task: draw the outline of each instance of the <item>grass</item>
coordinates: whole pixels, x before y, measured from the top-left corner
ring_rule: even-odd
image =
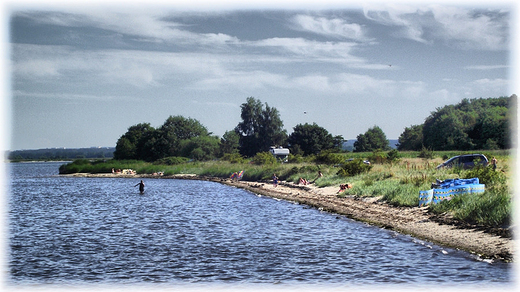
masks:
[[[486,192],[480,194],[460,195],[449,201],[444,201],[439,204],[430,206],[429,211],[438,214],[449,213],[456,219],[473,224],[495,227],[508,225],[512,215],[512,184],[510,166],[510,155],[508,151],[494,151],[484,153],[490,160],[494,155],[499,161],[498,168],[495,172],[491,168],[468,170],[457,169],[437,170],[436,166],[447,158],[465,153],[459,152],[436,152],[433,159],[416,158],[419,152],[400,152],[401,158],[391,163],[377,164],[372,164],[372,169],[368,172],[349,177],[343,177],[336,174],[340,168],[329,165],[319,165],[309,161],[305,162],[267,165],[257,165],[249,163],[232,163],[225,161],[191,162],[175,165],[159,165],[138,161],[121,161],[113,160],[90,162],[84,159],[75,161],[60,168],[60,173],[84,172],[89,173],[110,173],[113,169],[134,169],[139,174],[150,174],[163,171],[165,175],[182,174],[192,174],[225,178],[229,177],[233,172],[244,170],[243,180],[250,181],[269,181],[274,173],[282,180],[297,183],[300,177],[315,183],[317,187],[336,186],[345,183],[350,183],[353,187],[339,196],[378,197],[394,206],[417,207],[419,200],[418,195],[420,190],[428,190],[436,179],[444,179],[479,177],[480,182],[486,184]],[[360,158],[364,159],[373,153],[343,153],[345,159],[354,158]],[[323,173],[323,177],[316,180],[318,170]]]

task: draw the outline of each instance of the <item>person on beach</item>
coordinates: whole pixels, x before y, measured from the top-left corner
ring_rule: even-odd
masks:
[[[321,171],[318,171],[318,174],[317,177],[311,182],[314,183],[318,180],[316,179],[318,179],[322,177],[323,177],[323,175]]]
[[[273,173],[273,178],[272,176],[273,182],[273,186],[276,187],[278,186],[278,178],[275,173],[274,175]]]
[[[347,183],[348,184],[340,184],[340,190],[336,193],[338,194],[345,191],[347,189],[352,188],[352,185]]]
[[[299,184],[303,185],[307,185],[308,183],[309,182],[305,179],[301,177],[299,179]]]
[[[142,195],[144,192],[144,187],[145,185],[142,179],[140,182],[140,183],[137,184],[133,187],[138,186],[139,186],[139,190]]]

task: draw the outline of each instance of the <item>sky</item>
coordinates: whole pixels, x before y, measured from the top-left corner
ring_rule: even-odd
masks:
[[[277,109],[288,133],[298,124],[315,123],[331,133],[350,140],[378,125],[389,139],[397,139],[406,127],[421,124],[436,109],[466,99],[517,95],[514,68],[514,36],[516,5],[511,1],[475,2],[412,2],[328,1],[290,1],[283,6],[275,1],[243,3],[227,1],[217,4],[194,1],[152,2],[95,1],[88,5],[82,0],[73,6],[58,2],[4,2],[5,65],[4,123],[4,147],[8,150],[51,148],[113,147],[130,126],[145,122],[158,129],[169,116],[179,115],[197,120],[215,135],[221,136],[241,122],[240,107],[250,96]]]

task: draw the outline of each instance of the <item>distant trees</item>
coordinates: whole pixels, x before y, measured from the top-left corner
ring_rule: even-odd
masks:
[[[324,150],[336,149],[339,150],[344,140],[342,136],[333,137],[327,130],[319,126],[315,123],[311,124],[306,123],[297,125],[293,128],[293,132],[289,136],[287,141],[290,146],[291,152],[294,153],[299,154],[299,152],[304,152],[301,154],[306,155],[317,154]]]
[[[130,127],[126,133],[120,137],[116,144],[116,148],[114,155],[114,159],[135,159],[149,161],[154,161],[163,158],[177,156],[187,157],[198,160],[205,160],[214,158],[218,154],[219,146],[219,140],[216,136],[211,136],[205,127],[197,120],[180,116],[170,116],[160,128],[156,129],[145,123],[135,125]]]
[[[364,134],[360,134],[357,136],[357,140],[354,144],[354,148],[355,148],[354,152],[369,152],[377,150],[390,150],[389,141],[384,133],[380,127],[374,126],[366,131]]]
[[[283,127],[283,123],[277,109],[272,107],[265,103],[265,109],[261,101],[252,97],[248,97],[246,103],[241,105],[241,115],[242,121],[236,126],[235,131],[239,137],[239,153],[247,157],[253,157],[256,153],[268,151],[270,147],[284,144],[287,138],[287,134]]]
[[[21,150],[7,151],[6,158],[12,161],[35,160],[58,160],[85,159],[100,159],[107,158],[105,159],[113,158],[113,154],[115,149],[114,147],[92,147],[88,148],[51,148],[28,150]]]
[[[225,156],[230,160],[239,160],[245,157],[254,157],[258,153],[266,153],[271,146],[290,145],[291,153],[306,155],[323,153],[324,150],[339,149],[343,144],[344,140],[342,136],[333,136],[325,129],[315,124],[299,124],[293,128],[293,132],[288,136],[277,109],[249,96],[241,106],[241,120],[233,130],[226,131],[221,138],[214,136],[197,120],[180,116],[171,116],[158,128],[154,128],[148,123],[141,123],[130,127],[117,141],[114,153],[114,159],[132,159],[150,161],[174,157],[184,157],[196,160],[208,160]],[[412,150],[419,151],[423,149],[442,150],[504,149],[511,147],[511,128],[516,125],[511,123],[516,112],[516,95],[509,97],[463,100],[459,104],[446,106],[439,108],[428,116],[423,124],[406,127],[398,140],[398,150]],[[354,145],[354,152],[390,151],[389,141],[380,127],[375,126],[358,135]]]
[[[399,136],[398,150],[420,150],[423,146],[429,149],[440,151],[445,150],[464,150],[483,149],[487,150],[500,149],[506,149],[511,147],[511,122],[516,110],[516,95],[509,97],[463,100],[459,104],[443,106],[430,114],[426,119],[423,125],[418,125],[408,128]]]

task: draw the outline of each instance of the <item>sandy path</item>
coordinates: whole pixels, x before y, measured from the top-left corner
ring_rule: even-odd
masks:
[[[234,181],[227,179],[200,177],[193,175],[178,175],[163,177],[145,175],[81,174],[74,174],[70,176],[97,177],[134,177],[188,179],[207,180],[245,189],[255,193],[308,205],[332,213],[344,215],[350,218],[413,236],[420,239],[448,247],[456,248],[480,255],[483,258],[513,261],[514,239],[500,236],[473,228],[463,228],[440,221],[427,212],[427,207],[395,207],[379,201],[375,198],[360,199],[353,197],[338,198],[336,194],[340,187],[330,187],[318,188],[312,185],[304,186],[282,182],[276,187],[267,182]]]

